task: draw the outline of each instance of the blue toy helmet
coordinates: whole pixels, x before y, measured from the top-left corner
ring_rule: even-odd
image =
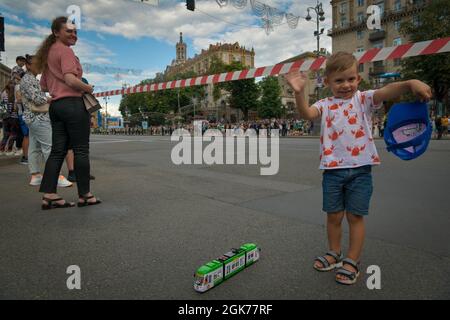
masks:
[[[414,102],[416,103],[400,103],[393,105],[388,115],[387,124],[384,133],[384,139],[386,143],[388,152],[391,152],[403,160],[408,160],[415,159],[426,151],[432,132],[432,126],[428,116],[427,103]]]

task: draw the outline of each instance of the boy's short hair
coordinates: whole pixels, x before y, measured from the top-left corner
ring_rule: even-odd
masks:
[[[341,72],[350,68],[357,64],[357,59],[352,55],[354,54],[342,51],[340,51],[333,54],[328,58],[327,58],[325,71],[325,75],[328,76],[332,73],[335,72]]]
[[[26,62],[26,58],[22,56],[17,56],[16,58],[16,62],[21,61],[22,61]]]

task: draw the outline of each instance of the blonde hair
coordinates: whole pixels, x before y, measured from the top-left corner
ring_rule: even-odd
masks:
[[[340,51],[333,54],[328,58],[326,62],[325,75],[328,76],[332,73],[335,72],[341,72],[346,70],[354,66],[355,65],[357,65],[357,61],[353,54],[347,52],[341,51]]]

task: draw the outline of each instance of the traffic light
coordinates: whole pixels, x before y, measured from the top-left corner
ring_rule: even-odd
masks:
[[[4,17],[0,16],[0,52],[4,52],[5,51],[4,42]]]
[[[186,6],[188,10],[194,11],[195,9],[195,0],[186,0]]]

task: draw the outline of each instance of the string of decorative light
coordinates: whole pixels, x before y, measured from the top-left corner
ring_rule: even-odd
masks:
[[[121,68],[102,65],[95,65],[88,63],[83,63],[82,66],[85,73],[90,73],[111,74],[121,74],[132,75],[137,76],[142,74],[142,70],[138,69],[125,69]]]
[[[263,27],[268,35],[274,30],[274,26],[278,26],[282,24],[284,19],[286,19],[286,22],[291,29],[297,28],[299,21],[300,17],[293,14],[284,12],[274,7],[268,5],[262,2],[255,0],[249,0],[253,12],[257,17],[261,18],[262,27]],[[216,0],[216,2],[221,8],[227,6],[230,2],[236,9],[243,9],[247,6],[248,0]]]
[[[214,16],[203,11],[198,8],[196,8],[196,12],[197,11],[215,20],[221,21],[228,24],[240,27],[251,28],[260,28],[260,26],[252,25],[246,25],[234,23],[229,21],[222,18],[220,18],[216,16]]]
[[[246,7],[247,5],[247,0],[232,0],[233,6],[237,8],[238,9],[242,9]]]

